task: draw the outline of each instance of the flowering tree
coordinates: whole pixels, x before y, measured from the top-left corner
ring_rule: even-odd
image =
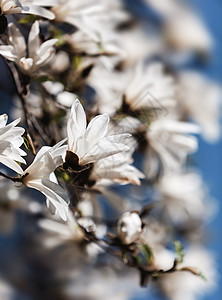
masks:
[[[196,134],[202,134],[209,143],[219,138],[219,110],[220,90],[218,86],[194,71],[184,70],[179,66],[186,64],[194,53],[200,59],[210,53],[211,39],[201,21],[185,6],[170,0],[164,4],[160,1],[144,1],[143,6],[154,11],[159,22],[149,19],[142,25],[123,1],[70,1],[6,1],[1,1],[1,38],[0,53],[5,59],[15,93],[10,101],[13,105],[9,117],[15,120],[7,124],[8,116],[2,110],[0,118],[0,153],[2,194],[0,198],[0,213],[3,217],[1,233],[10,237],[15,228],[21,228],[21,238],[24,242],[20,248],[27,256],[18,256],[23,268],[9,256],[6,271],[2,265],[2,284],[7,290],[8,300],[18,293],[28,299],[129,299],[142,286],[150,284],[169,299],[195,299],[199,292],[212,288],[216,277],[213,258],[204,247],[203,238],[205,221],[212,217],[214,205],[198,172],[192,165],[190,157],[198,148]],[[191,33],[187,34],[184,22],[192,24]],[[25,224],[15,217],[21,214]],[[31,274],[28,280],[23,267]],[[46,204],[40,194],[46,197]]]

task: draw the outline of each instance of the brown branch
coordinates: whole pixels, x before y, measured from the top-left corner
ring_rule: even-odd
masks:
[[[12,177],[8,175],[1,172],[0,171],[0,176],[1,176],[14,182],[22,182],[23,178],[24,177]]]
[[[24,92],[27,92],[25,84],[24,86],[22,86],[18,71],[13,63],[7,62],[9,63],[7,63],[11,72],[12,76],[13,77],[16,88],[17,94],[19,98],[23,109],[25,120],[26,126],[28,130],[31,124],[29,113],[26,102],[25,103]]]

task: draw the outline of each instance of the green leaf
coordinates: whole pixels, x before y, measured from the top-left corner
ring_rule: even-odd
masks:
[[[175,241],[173,242],[174,250],[176,253],[179,259],[179,263],[182,263],[184,258],[184,249],[180,241]]]
[[[81,57],[76,55],[76,56],[73,57],[73,65],[75,69],[79,69],[77,68],[80,66],[82,59]]]
[[[40,76],[34,79],[36,80],[36,81],[41,83],[42,82],[49,81],[50,80],[48,76],[46,75],[42,75],[44,76]]]
[[[32,151],[31,147],[30,147],[28,139],[24,136],[23,137],[25,147],[28,151]]]
[[[42,17],[34,15],[29,15],[27,16],[26,16],[19,20],[19,22],[20,24],[33,23],[37,20],[43,19],[42,18]]]
[[[139,256],[135,256],[136,261],[138,265],[141,265],[142,263],[142,258]]]
[[[198,276],[205,281],[209,281],[207,279],[202,272],[199,272]]]
[[[63,31],[56,28],[56,29],[53,30],[53,38],[59,39],[58,40],[56,44],[57,47],[63,46],[65,43],[64,37],[64,33]]]
[[[151,247],[146,244],[142,244],[141,246],[141,250],[146,259],[148,263],[151,263],[153,257],[153,253]]]
[[[71,181],[71,177],[61,168],[57,168],[55,171],[56,177],[60,180],[64,181],[65,182],[69,182]]]
[[[122,258],[125,265],[126,263],[127,265],[128,261],[126,253],[122,253]]]

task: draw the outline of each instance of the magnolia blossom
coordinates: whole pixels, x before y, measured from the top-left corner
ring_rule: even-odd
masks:
[[[52,147],[45,146],[40,149],[31,165],[22,173],[23,183],[27,186],[38,190],[44,194],[47,198],[47,206],[54,212],[56,211],[61,217],[63,220],[67,220],[67,215],[69,200],[67,195],[63,188],[58,184],[54,174],[56,168],[63,163],[63,157],[68,146],[60,146],[65,142],[61,140],[61,142]],[[52,208],[51,203],[53,206]]]
[[[93,231],[99,239],[103,237],[106,231],[106,226],[101,224],[96,225],[91,217],[95,215],[95,212],[91,202],[90,201],[88,194],[84,194],[84,200],[80,202],[78,206],[78,210],[81,211],[81,218],[76,219],[73,214],[72,210],[68,210],[67,218],[67,222],[64,223],[61,219],[57,220],[55,217],[52,219],[41,219],[38,223],[41,228],[44,229],[46,234],[47,234],[47,238],[43,239],[43,244],[48,248],[56,247],[62,245],[70,243],[74,247],[73,251],[74,250],[82,252],[81,246],[85,243],[83,243],[85,237],[84,232],[81,228],[82,227],[87,231]],[[91,258],[98,255],[102,251],[99,247],[93,243],[85,244],[86,248],[85,249],[87,253]]]
[[[163,65],[159,63],[153,63],[147,66],[145,66],[142,62],[132,69],[123,71],[125,72],[118,72],[114,70],[111,72],[98,67],[94,68],[88,81],[91,86],[96,89],[98,102],[100,111],[103,112],[108,111],[112,116],[122,105],[122,110],[127,113],[129,109],[132,111],[140,110],[149,115],[152,113],[153,118],[156,118],[160,115],[166,115],[169,108],[175,107],[175,84],[172,76],[164,74]]]
[[[105,34],[104,35],[102,31],[99,37],[100,40],[98,41],[93,40],[90,36],[81,31],[78,31],[74,33],[75,34],[65,36],[66,41],[67,41],[76,53],[87,53],[92,55],[95,54],[100,54],[104,53],[108,55],[117,55],[122,53],[121,49],[117,46],[117,36],[112,33],[114,32],[110,32],[110,34]]]
[[[163,1],[159,0],[145,0],[146,3],[150,6],[164,18],[169,18],[169,17],[174,15],[181,7],[185,9],[183,3],[173,0],[167,0]]]
[[[77,157],[77,165],[83,165],[94,162],[109,156],[120,152],[129,150],[129,148],[126,144],[127,140],[130,136],[129,134],[121,134],[117,135],[107,136],[107,132],[109,120],[109,115],[105,113],[97,116],[93,118],[87,126],[86,117],[84,110],[78,99],[73,104],[71,109],[71,113],[67,123],[68,143],[68,153],[74,153]],[[67,164],[68,162],[66,158]]]
[[[174,100],[175,88],[173,79],[170,75],[165,75],[163,69],[163,65],[159,63],[155,63],[145,66],[141,63],[142,64],[138,64],[134,71],[132,76],[127,84],[125,92],[125,102],[129,105],[131,110],[136,110],[144,108],[156,109],[163,110],[170,106],[174,105],[175,101]]]
[[[145,174],[149,177],[155,176],[158,172],[159,168],[159,161],[165,171],[170,170],[178,170],[185,161],[188,154],[190,154],[196,151],[198,146],[197,139],[193,136],[189,135],[199,133],[199,127],[195,124],[183,122],[171,119],[160,119],[151,123],[146,135],[148,142],[148,147],[146,161],[144,170]]]
[[[28,14],[32,14],[36,15],[41,16],[48,19],[54,19],[54,14],[50,11],[44,8],[43,6],[52,6],[56,4],[56,0],[6,0],[0,0],[0,5],[1,11],[4,15],[21,13]]]
[[[167,212],[170,218],[174,223],[181,224],[185,224],[194,221],[196,222],[201,220],[205,220],[211,216],[214,211],[214,202],[208,203],[206,197],[206,190],[199,174],[192,172],[175,172],[173,173],[165,173],[163,177],[159,181],[156,185],[157,190],[158,198],[160,202],[159,204],[165,212]]]
[[[221,88],[216,84],[210,81],[206,78],[195,72],[189,71],[184,71],[179,74],[178,79],[179,86],[177,98],[179,103],[179,108],[181,115],[187,117],[191,118],[201,126],[203,135],[205,139],[209,142],[213,142],[219,139],[220,133],[220,109],[222,94]]]
[[[140,178],[144,178],[146,176],[136,168],[134,166],[130,165],[131,161],[131,155],[127,152],[123,152],[125,153],[119,153],[105,158],[98,161],[94,164],[93,170],[90,176],[90,179],[94,181],[94,180],[99,182],[104,179],[108,179],[111,182],[116,182],[125,184],[130,183],[138,185],[140,185]]]
[[[202,21],[198,16],[193,14],[192,12],[188,10],[181,9],[175,13],[172,17],[167,19],[164,28],[164,32],[166,40],[175,50],[180,51],[197,51],[203,53],[208,53],[212,46],[212,39],[204,25]]]
[[[118,72],[115,70],[110,71],[100,65],[98,66],[96,65],[93,69],[90,76],[87,80],[88,84],[96,91],[96,99],[98,102],[98,107],[100,112],[102,113],[106,112],[110,115],[114,115],[121,105],[122,95],[124,91],[124,87],[126,86],[128,78],[128,74],[124,72]]]
[[[29,35],[27,48],[26,45],[25,40],[23,36],[17,27],[12,23],[9,24],[9,45],[0,45],[0,54],[9,60],[14,62],[18,66],[22,73],[26,74],[31,76],[34,73],[43,65],[44,65],[54,52],[53,46],[57,41],[57,39],[51,39],[41,44],[40,45],[39,32],[39,23],[37,20],[32,26]],[[28,52],[28,58],[27,55],[27,50]]]
[[[195,50],[200,51],[205,53],[208,52],[212,45],[212,40],[210,35],[207,29],[202,21],[198,15],[192,12],[188,6],[186,5],[186,1],[164,0],[166,1],[156,0],[145,0],[163,19],[163,29],[165,37],[165,42],[168,42],[173,49],[181,51],[189,51]]]
[[[64,38],[65,40],[76,54],[80,53],[80,55],[85,54],[88,56],[87,61],[89,65],[91,63],[97,66],[101,65],[104,70],[112,70],[116,65],[122,61],[123,57],[125,57],[125,52],[118,46],[119,42],[118,40],[119,36],[113,34],[113,32],[108,29],[108,27],[106,31],[102,26],[103,31],[98,32],[98,40],[93,39],[88,35],[82,31],[77,31],[71,35],[66,35]]]
[[[133,274],[129,268],[125,270],[115,263],[115,261],[109,261],[110,265],[108,265],[101,263],[97,265],[93,264],[93,267],[89,267],[92,263],[85,267],[83,262],[79,268],[76,267],[77,263],[76,263],[71,272],[67,272],[69,276],[66,281],[67,283],[67,288],[66,292],[67,296],[67,299],[74,299],[97,300],[129,300],[136,291],[137,293],[141,290],[134,284],[136,281],[135,271]],[[86,261],[86,255],[84,255],[84,261]],[[72,254],[76,256],[76,252]],[[76,258],[72,257],[72,261]],[[108,266],[112,265],[112,269]],[[69,267],[70,270],[70,264]]]
[[[7,125],[6,125],[8,118],[9,117],[5,114],[4,114],[0,116],[0,162],[13,170],[18,173],[22,173],[23,171],[22,169],[17,162],[26,164],[25,160],[20,156],[24,156],[27,154],[19,147],[23,144],[23,140],[22,135],[23,135],[25,131],[24,129],[20,127],[16,127],[16,126],[20,121],[20,119],[18,119]]]
[[[84,236],[83,232],[78,225],[73,215],[70,210],[69,212],[67,209],[67,222],[65,223],[59,222],[58,220],[44,219],[40,220],[38,224],[42,229],[47,230],[50,234],[51,232],[51,237],[48,236],[47,239],[42,240],[44,241],[45,246],[50,248],[53,247],[60,245],[67,241],[71,241],[80,242],[84,240]]]
[[[75,26],[79,29],[85,32],[86,34],[91,36],[95,40],[99,39],[97,32],[101,32],[101,26],[98,25],[98,16],[104,9],[102,4],[100,1],[90,0],[85,0],[84,2],[77,0],[78,1],[68,0],[59,0],[59,5],[55,5],[52,9],[52,11],[55,15],[55,21],[60,22],[65,22]]]
[[[122,243],[127,245],[132,243],[136,241],[140,238],[142,231],[142,222],[137,212],[125,212],[121,217],[118,222],[118,236]]]
[[[218,276],[215,267],[215,263],[213,255],[197,244],[189,248],[185,252],[183,263],[179,265],[179,268],[186,267],[190,267],[196,271],[201,273],[205,276],[207,280],[203,280],[200,276],[194,275],[189,272],[176,272],[171,274],[163,275],[157,283],[160,287],[163,292],[169,299],[176,300],[196,300],[201,294],[205,295],[211,292],[216,288],[216,281]],[[160,269],[166,270],[171,268],[173,264],[173,253],[167,249],[163,249],[163,250],[155,253],[156,263]]]
[[[164,49],[164,44],[160,37],[153,35],[151,31],[149,35],[149,30],[146,26],[145,30],[141,31],[141,26],[135,26],[129,31],[122,31],[118,32],[119,36],[119,42],[121,46],[121,50],[122,48],[126,54],[124,59],[124,63],[127,67],[131,67],[135,66],[138,62],[138,57],[143,58],[149,58],[155,55],[161,55]]]

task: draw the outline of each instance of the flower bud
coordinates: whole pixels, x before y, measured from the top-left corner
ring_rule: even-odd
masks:
[[[127,212],[122,215],[118,222],[118,236],[122,243],[126,245],[134,242],[139,239],[142,232],[142,222],[140,216],[135,212]]]

